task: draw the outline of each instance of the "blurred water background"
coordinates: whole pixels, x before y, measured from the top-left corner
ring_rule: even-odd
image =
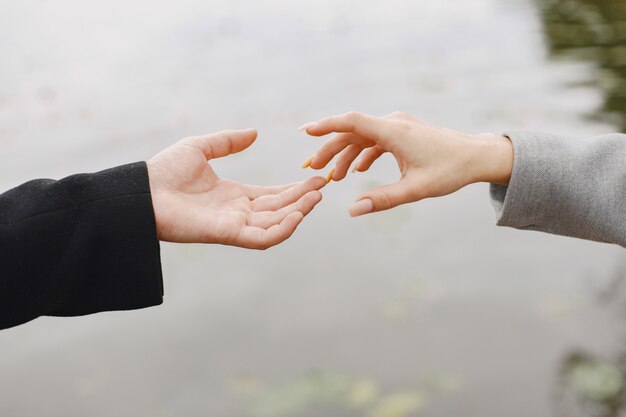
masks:
[[[0,332],[0,415],[4,417],[60,416],[381,417],[440,416],[626,416],[626,259],[621,248],[542,234],[496,228],[485,184],[472,186],[454,195],[352,220],[346,215],[350,202],[369,186],[396,180],[394,161],[387,156],[370,171],[327,186],[324,201],[286,244],[266,252],[250,252],[230,247],[162,244],[165,305],[140,311],[106,313],[77,319],[41,318],[23,326]],[[623,130],[626,125],[626,0],[390,0],[246,1],[238,0],[120,1],[97,2],[6,0],[0,2],[0,185],[3,191],[35,177],[56,178],[146,159],[181,137],[231,128],[258,127],[260,136],[250,151],[213,163],[222,176],[270,185],[308,177],[299,166],[321,143],[294,130],[302,123],[352,109],[380,115],[401,109],[434,123],[473,132],[531,129],[583,136]]]

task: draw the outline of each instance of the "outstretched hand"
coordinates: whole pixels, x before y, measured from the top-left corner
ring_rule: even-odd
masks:
[[[209,135],[185,138],[160,153],[147,162],[151,190],[159,240],[186,243],[216,243],[254,249],[266,249],[282,242],[292,235],[301,221],[323,197],[319,190],[327,183],[323,177],[313,177],[303,182],[271,187],[241,184],[218,176],[207,161],[242,151],[251,145],[256,138],[257,132],[252,129],[239,131],[225,131]]]
[[[354,161],[361,155],[353,170],[361,172],[367,171],[378,158],[388,151],[394,155],[400,171],[400,178],[398,182],[373,189],[361,195],[350,209],[350,215],[356,216],[392,208],[398,205],[417,201],[422,199],[450,194],[469,184],[481,181],[507,185],[511,174],[513,159],[513,148],[509,139],[501,135],[487,134],[473,135],[429,124],[400,111],[381,118],[354,112],[330,117],[313,123],[309,123],[299,128],[314,136],[322,136],[332,133],[338,133],[323,144],[303,166],[321,170],[338,154],[337,162],[329,177],[336,181],[343,179]]]

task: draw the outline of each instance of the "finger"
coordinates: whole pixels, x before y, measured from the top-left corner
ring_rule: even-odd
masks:
[[[303,183],[303,181],[298,181],[287,184],[274,186],[271,186],[243,185],[247,192],[249,198],[254,199],[264,195],[278,194],[286,190],[295,186]]]
[[[365,150],[362,154],[361,158],[355,166],[355,170],[361,172],[367,171],[376,160],[386,152],[378,146],[374,146]]]
[[[274,225],[267,229],[249,226],[242,228],[235,245],[246,248],[253,249],[267,249],[284,241],[290,237],[294,232],[305,216],[301,212],[297,211],[290,214],[278,224]]]
[[[322,199],[322,194],[318,191],[311,191],[303,196],[297,201],[277,211],[252,212],[248,219],[247,225],[267,229],[272,226],[278,224],[291,213],[298,212],[302,213],[305,217]]]
[[[357,144],[363,147],[374,145],[374,142],[371,141],[350,133],[339,134],[324,143],[315,154],[310,162],[310,167],[314,169],[323,169],[334,157],[352,144]]]
[[[360,196],[356,203],[350,207],[349,212],[352,217],[356,217],[364,214],[386,210],[397,206],[403,204],[420,200],[421,198],[419,191],[416,187],[411,185],[409,181],[404,179],[396,183],[382,186],[369,191]]]
[[[307,133],[313,136],[322,136],[333,132],[342,133],[353,133],[364,138],[377,142],[384,141],[385,133],[389,126],[389,121],[364,114],[355,112],[350,112],[345,114],[326,118],[319,121],[306,129]]]
[[[364,149],[362,146],[356,145],[349,145],[339,156],[337,162],[335,166],[335,171],[332,179],[335,181],[339,181],[346,177],[348,171],[351,165],[358,156]]]
[[[254,129],[248,129],[246,130],[235,130],[223,131],[208,135],[191,137],[186,139],[192,145],[200,148],[203,152],[208,160],[222,157],[242,151],[250,146],[255,140],[258,132]]]
[[[252,210],[257,211],[276,211],[296,201],[309,192],[323,188],[326,184],[326,179],[320,176],[315,176],[300,184],[294,186],[278,194],[270,195],[263,195],[251,201]]]

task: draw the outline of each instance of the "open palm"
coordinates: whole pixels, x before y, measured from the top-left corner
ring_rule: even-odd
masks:
[[[226,131],[209,135],[185,138],[155,156],[147,163],[159,240],[175,242],[215,243],[255,249],[265,249],[280,243],[290,237],[302,220],[323,197],[319,190],[327,183],[323,177],[313,177],[306,181],[279,186],[267,187],[243,184],[218,177],[207,161],[242,151],[251,145],[257,137],[256,130]]]

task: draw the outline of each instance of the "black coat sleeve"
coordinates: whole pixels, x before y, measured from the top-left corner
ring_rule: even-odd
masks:
[[[0,329],[21,324],[43,315],[54,316],[76,316],[105,311],[137,309],[162,304],[163,288],[159,247],[147,171],[146,162],[139,162],[95,173],[75,175],[57,181],[45,179],[31,181],[0,195]]]

